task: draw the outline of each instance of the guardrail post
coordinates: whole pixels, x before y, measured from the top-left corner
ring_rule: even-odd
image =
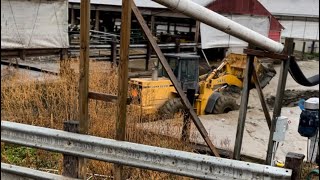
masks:
[[[78,178],[79,163],[79,159],[78,157],[69,155],[63,154],[63,170],[62,175],[65,176],[74,178]],[[79,133],[79,122],[77,121],[68,121],[64,122],[64,131]]]
[[[291,180],[300,180],[301,172],[302,168],[303,160],[305,157],[305,155],[291,152],[289,152],[286,156],[285,164],[285,168],[290,169],[292,169],[292,173]]]

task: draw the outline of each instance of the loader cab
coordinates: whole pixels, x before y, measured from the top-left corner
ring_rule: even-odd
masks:
[[[164,54],[174,74],[178,80],[181,84],[183,90],[187,92],[187,89],[194,89],[196,92],[198,89],[199,69],[199,62],[200,56],[196,55],[181,53],[174,53],[170,54]],[[158,63],[160,67],[159,68],[159,76],[169,77],[164,68],[162,67],[160,63]]]

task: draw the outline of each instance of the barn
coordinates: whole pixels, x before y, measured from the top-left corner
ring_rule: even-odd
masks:
[[[281,31],[283,27],[280,23],[259,1],[255,0],[217,0],[208,4],[206,7],[211,10],[216,12],[257,32],[274,40],[279,42],[281,38]],[[202,37],[206,37],[201,40],[202,49],[221,48],[225,48],[229,47],[229,52],[235,52],[241,53],[243,48],[247,46],[247,43],[206,25],[201,23],[200,28]]]
[[[280,22],[284,28],[281,35],[282,42],[284,42],[284,38],[289,37],[294,38],[295,46],[295,50],[299,51],[312,53],[315,52],[319,52],[319,0],[283,0],[279,1],[271,0],[259,0],[259,2],[265,6]]]

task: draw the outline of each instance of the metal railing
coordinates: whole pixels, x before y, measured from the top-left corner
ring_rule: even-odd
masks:
[[[292,174],[292,170],[264,165],[227,159],[168,149],[133,143],[114,140],[87,135],[72,133],[64,131],[40,127],[5,121],[1,121],[1,141],[31,147],[38,148],[61,153],[75,156],[136,167],[190,177],[204,179],[290,179]],[[7,166],[1,166],[1,171],[9,172]]]

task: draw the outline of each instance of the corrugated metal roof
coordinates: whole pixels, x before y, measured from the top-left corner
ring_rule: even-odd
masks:
[[[319,17],[319,0],[259,0],[259,2],[265,6],[267,10],[271,12],[274,15],[298,16],[311,17]]]
[[[153,8],[167,8],[157,3],[150,0],[134,0],[136,4],[138,7]],[[109,5],[114,6],[121,6],[122,4],[122,0],[91,0],[91,4]],[[191,0],[194,2],[203,6],[205,6],[215,0]],[[69,0],[70,3],[80,3],[80,0]]]

